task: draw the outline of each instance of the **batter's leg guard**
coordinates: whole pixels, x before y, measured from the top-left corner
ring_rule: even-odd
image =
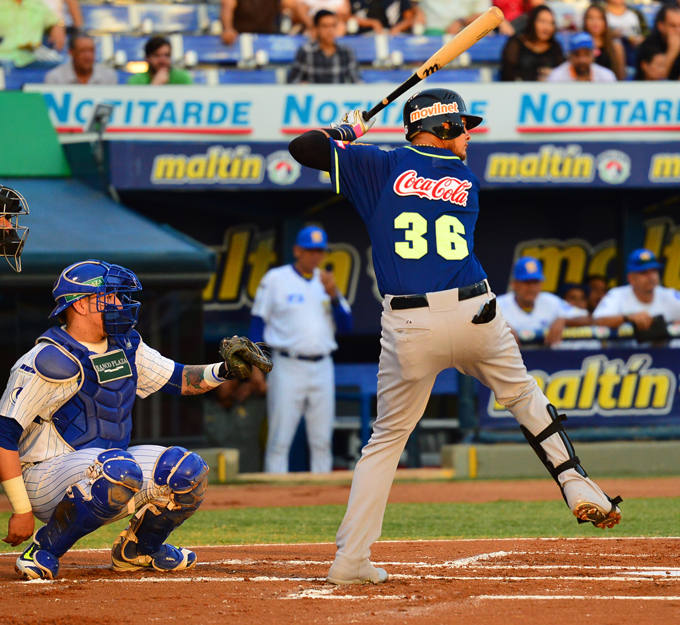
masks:
[[[48,523],[36,532],[32,542],[16,562],[16,569],[30,579],[52,579],[58,574],[60,558],[81,538],[114,519],[141,488],[143,481],[142,470],[129,452],[117,448],[99,453],[86,478],[70,487],[62,500],[56,507]]]
[[[172,447],[165,450],[158,459],[153,472],[153,481],[164,492],[164,498],[144,505],[134,516],[126,529],[119,536],[112,548],[112,566],[117,571],[136,570],[142,568],[153,568],[160,571],[176,571],[191,568],[196,562],[196,555],[189,550],[164,543],[168,536],[198,509],[205,495],[207,488],[208,466],[200,456],[181,447]]]
[[[522,433],[560,488],[564,499],[580,523],[592,522],[596,526],[601,528],[612,527],[620,522],[621,515],[618,505],[623,499],[619,496],[611,498],[598,487],[587,475],[562,424],[567,418],[565,414],[559,415],[553,404],[547,404],[547,410],[552,422],[541,432],[535,436],[525,427],[520,425]],[[558,434],[570,458],[557,466],[550,461],[542,443],[554,434]],[[559,476],[568,473],[562,480]]]

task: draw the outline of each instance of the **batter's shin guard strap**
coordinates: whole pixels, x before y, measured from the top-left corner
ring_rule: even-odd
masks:
[[[588,477],[585,471],[580,464],[580,460],[575,454],[575,450],[562,425],[562,422],[567,420],[566,415],[558,415],[556,408],[551,404],[547,404],[547,410],[552,422],[542,431],[535,436],[524,426],[519,427],[530,445],[558,485],[562,489],[558,476],[565,471],[570,469],[574,469],[584,477]],[[569,456],[569,459],[556,467],[552,463],[548,458],[546,453],[541,444],[544,441],[554,434],[559,434],[562,441]]]
[[[111,521],[126,507],[128,503],[141,488],[143,481],[142,470],[129,452],[117,449],[101,452],[88,471],[89,483],[85,488],[80,482],[70,487],[62,500],[57,505],[48,523],[37,531],[35,539],[40,548],[60,559],[79,539]]]
[[[153,471],[153,480],[158,486],[167,490],[168,503],[164,506],[155,501],[141,509],[131,521],[131,530],[136,535],[138,543],[138,554],[143,555],[150,555],[158,551],[171,532],[178,527],[198,509],[204,498],[208,483],[208,466],[200,456],[181,447],[171,447],[164,451],[159,458]]]

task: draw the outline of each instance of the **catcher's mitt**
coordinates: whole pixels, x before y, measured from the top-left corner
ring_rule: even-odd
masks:
[[[252,373],[252,367],[254,366],[266,373],[271,371],[273,364],[268,352],[268,346],[264,343],[254,343],[246,337],[232,336],[234,337],[223,339],[220,344],[219,351],[220,356],[224,360],[227,371],[230,375],[242,379],[249,377]]]

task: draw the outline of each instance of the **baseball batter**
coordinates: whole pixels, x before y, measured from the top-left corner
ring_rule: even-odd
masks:
[[[0,480],[13,508],[4,542],[16,546],[32,536],[35,516],[46,524],[35,533],[31,544],[16,561],[16,569],[29,579],[52,579],[58,575],[60,558],[82,537],[104,525],[134,513],[131,522],[114,543],[111,556],[114,570],[129,571],[150,568],[161,571],[176,571],[190,568],[197,562],[194,552],[165,543],[171,532],[192,516],[201,504],[207,487],[208,467],[200,456],[183,448],[146,445],[128,448],[132,424],[131,411],[136,396],[145,397],[156,391],[188,395],[201,394],[221,384],[229,375],[243,377],[251,372],[249,362],[268,369],[268,361],[257,347],[238,337],[223,341],[220,351],[227,361],[210,365],[186,366],[173,362],[145,344],[135,329],[139,305],[130,295],[142,287],[134,273],[122,267],[93,259],[71,265],[63,271],[52,290],[57,305],[49,317],[65,321],[63,327],[55,326],[39,337],[34,348],[15,363],[0,403]]]
[[[332,471],[332,437],[335,402],[334,368],[331,353],[336,350],[335,331],[346,332],[351,330],[353,321],[349,305],[339,290],[331,273],[319,268],[327,246],[327,232],[316,226],[309,226],[298,232],[294,249],[295,263],[269,270],[260,283],[252,309],[251,338],[255,341],[263,339],[273,350],[274,369],[267,379],[268,438],[265,459],[265,471],[271,473],[288,473],[290,448],[301,418],[304,414],[310,452],[310,470],[318,474]]]
[[[592,521],[597,527],[610,527],[620,521],[619,498],[610,499],[585,473],[562,426],[562,419],[525,369],[518,347],[489,287],[484,270],[474,254],[474,231],[479,208],[479,180],[464,163],[471,130],[482,122],[482,118],[468,113],[461,95],[443,88],[418,92],[407,101],[403,113],[406,138],[412,145],[387,152],[372,146],[351,143],[368,131],[373,121],[364,122],[361,110],[349,112],[339,126],[305,133],[291,142],[290,153],[303,165],[330,172],[333,188],[349,198],[367,225],[373,248],[373,260],[379,289],[383,295],[382,332],[377,395],[377,417],[372,436],[356,466],[347,511],[336,538],[338,550],[327,579],[336,585],[386,581],[388,574],[370,563],[370,546],[379,537],[387,498],[406,440],[423,413],[438,372],[453,367],[490,387],[498,399],[517,419],[526,438],[562,490],[566,503],[581,522]]]

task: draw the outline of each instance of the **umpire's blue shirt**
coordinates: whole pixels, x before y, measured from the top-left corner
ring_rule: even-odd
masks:
[[[331,139],[331,178],[335,192],[345,195],[353,204],[368,227],[377,282],[381,294],[402,295],[434,292],[471,285],[487,277],[474,253],[474,231],[479,210],[479,180],[468,167],[448,150],[422,146],[410,146],[387,152],[371,145],[351,144]]]

